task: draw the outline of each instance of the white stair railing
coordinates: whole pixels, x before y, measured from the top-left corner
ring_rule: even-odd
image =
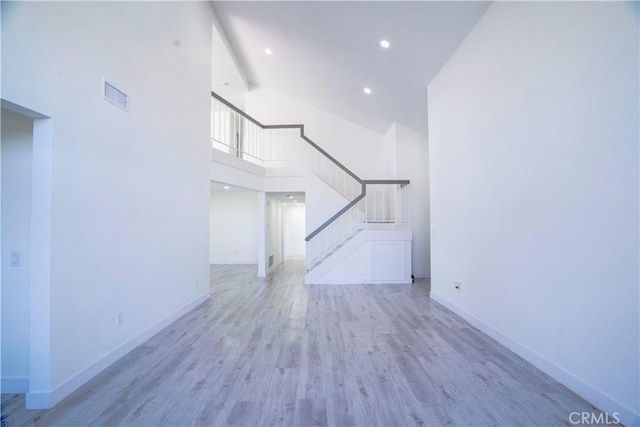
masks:
[[[212,92],[211,127],[211,136],[212,148],[252,163],[267,167],[274,167],[290,161],[300,162],[311,172],[343,196],[348,204],[306,237],[307,247],[307,268],[309,272],[363,229],[408,229],[406,187],[410,181],[388,180],[364,181],[339,162],[305,135],[303,125],[264,125]]]
[[[359,231],[367,229],[388,229],[397,230],[408,229],[407,190],[408,180],[376,180],[376,181],[362,181],[362,193],[348,205],[331,218],[306,238],[307,270],[311,271],[356,235]]]
[[[408,181],[364,181],[366,188],[366,192],[365,205],[367,229],[408,229],[407,190]]]
[[[275,167],[291,161],[300,162],[308,170],[343,196],[347,202],[352,200],[360,194],[361,188],[361,180],[353,173],[304,135],[304,125],[263,125],[245,113],[239,110],[217,95],[213,93],[212,101],[211,136],[212,148],[219,150],[241,159],[266,167]]]
[[[306,238],[306,257],[307,271],[311,271],[335,251],[349,241],[361,230],[365,227],[366,222],[364,197],[360,196],[331,218],[324,227],[316,230]]]

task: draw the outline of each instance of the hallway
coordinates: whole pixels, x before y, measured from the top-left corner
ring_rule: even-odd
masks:
[[[7,426],[27,424],[46,425],[417,425],[568,425],[571,412],[593,411],[589,404],[537,369],[429,299],[429,283],[422,280],[413,285],[305,286],[303,261],[287,261],[266,278],[256,278],[255,266],[211,266],[212,298],[133,351],[51,410],[25,412],[23,396],[2,395],[2,414]]]

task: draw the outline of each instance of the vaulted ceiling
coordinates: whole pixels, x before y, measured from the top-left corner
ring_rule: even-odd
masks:
[[[489,6],[491,2],[435,1],[411,2],[334,2],[330,1],[308,2],[216,2],[214,9],[240,69],[250,87],[262,87],[274,90],[302,102],[312,105],[379,132],[385,132],[394,121],[419,130],[427,131],[427,87]],[[391,45],[384,49],[379,43],[386,39]],[[370,94],[363,93],[365,87],[371,90]]]

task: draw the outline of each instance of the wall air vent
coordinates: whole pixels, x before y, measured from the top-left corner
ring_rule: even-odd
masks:
[[[128,112],[129,108],[129,102],[128,97],[125,93],[118,89],[110,83],[104,80],[103,85],[103,98],[108,101],[122,109]]]

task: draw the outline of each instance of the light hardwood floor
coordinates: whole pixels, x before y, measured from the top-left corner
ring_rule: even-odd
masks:
[[[429,298],[429,283],[423,280],[411,285],[305,286],[303,262],[289,261],[265,279],[256,278],[255,266],[213,266],[211,276],[212,298],[121,359],[50,411],[25,411],[23,395],[2,395],[2,415],[7,426],[28,425],[259,425],[355,425],[362,426],[457,425],[461,426],[568,425],[570,412],[594,411],[591,405]]]

